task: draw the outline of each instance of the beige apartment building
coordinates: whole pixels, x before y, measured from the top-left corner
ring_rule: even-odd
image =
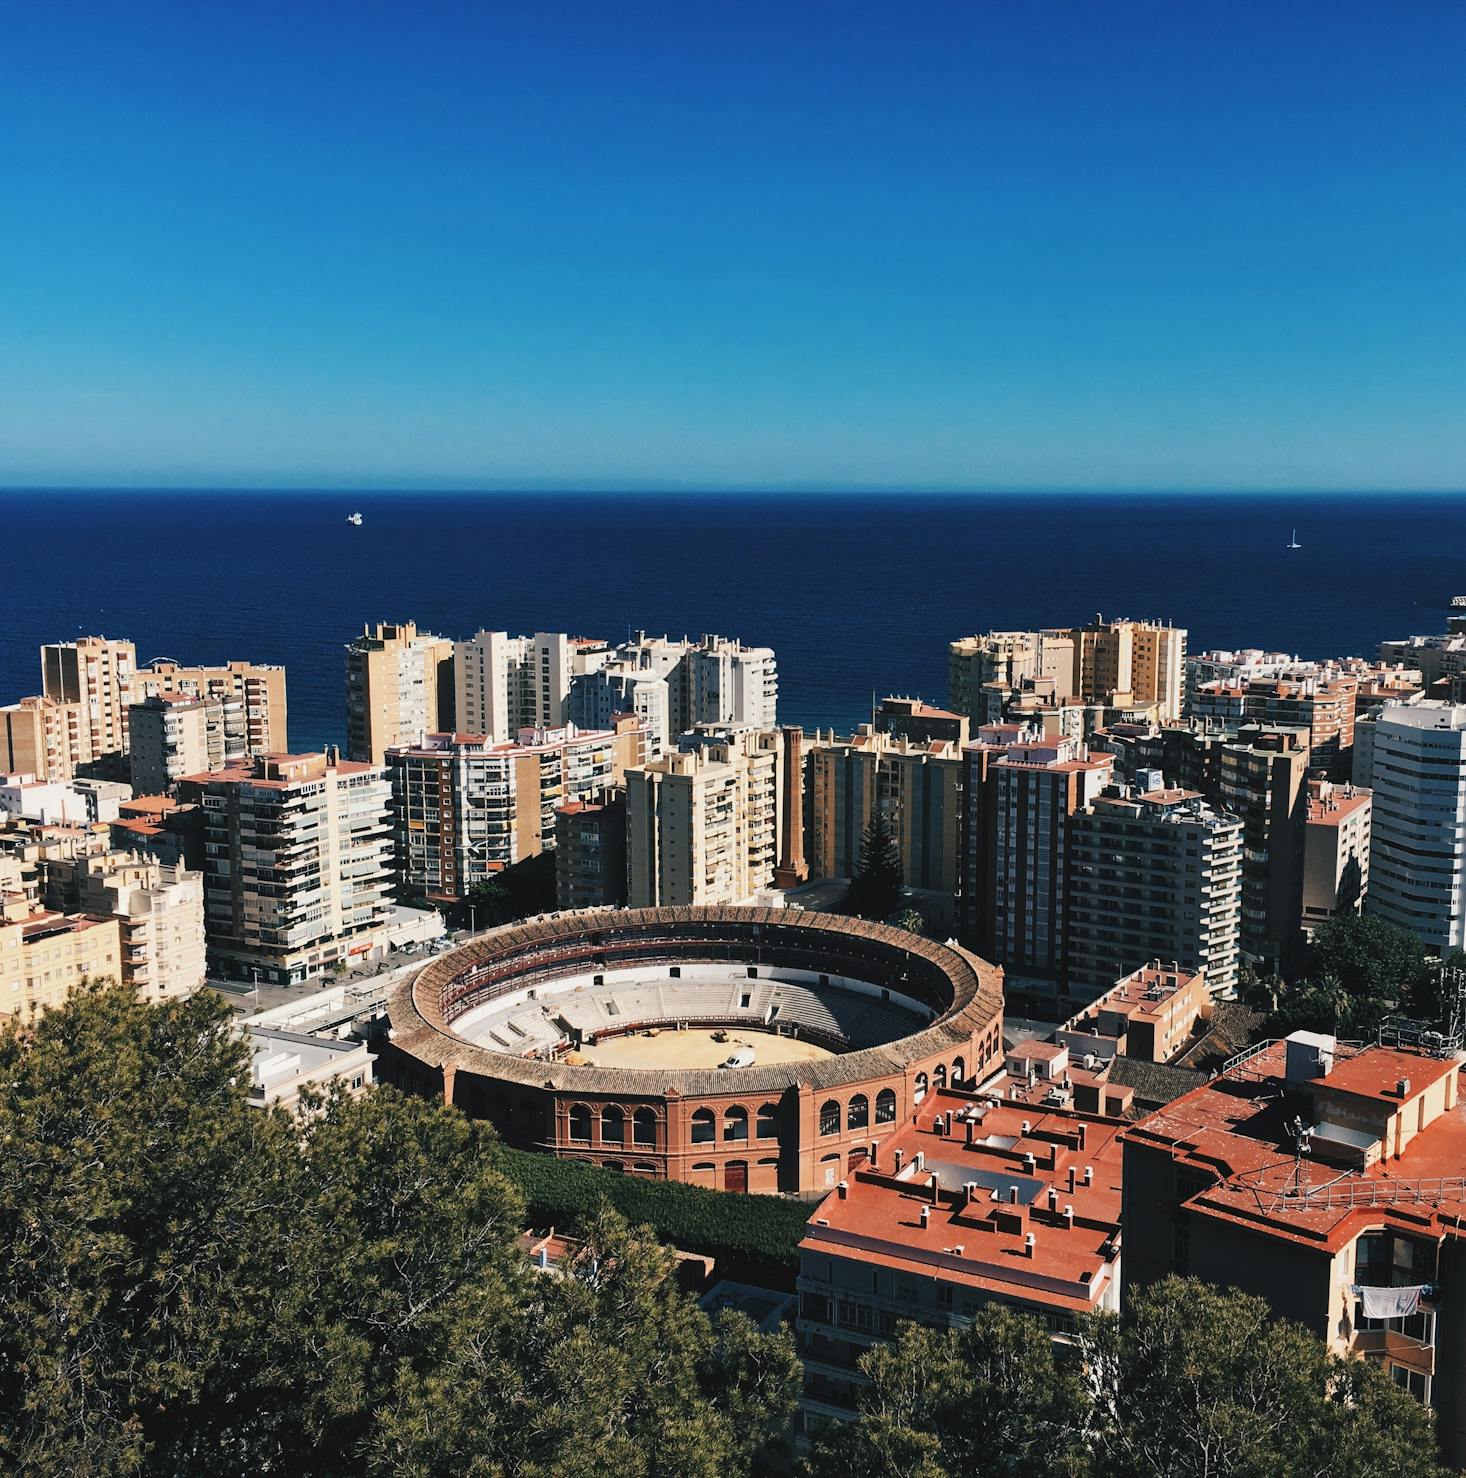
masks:
[[[948,703],[953,711],[966,715],[974,725],[988,721],[979,700],[983,689],[996,682],[1010,689],[1020,689],[1025,681],[1042,673],[1042,638],[1039,632],[992,632],[985,635],[974,635],[951,642],[949,646]]]
[[[1158,623],[1123,620],[1106,621],[1098,614],[1090,625],[1043,632],[1045,668],[1063,677],[1067,654],[1069,693],[1087,701],[1113,707],[1159,705],[1158,722],[1174,721],[1181,717],[1185,689],[1187,633],[1184,629]]]
[[[1368,892],[1372,819],[1372,792],[1349,785],[1337,785],[1321,779],[1309,779],[1307,783],[1307,805],[1304,835],[1302,921],[1305,934],[1342,913],[1362,913]]]
[[[960,938],[984,957],[1002,964],[1010,975],[1056,983],[1066,975],[1070,817],[1090,804],[1112,779],[1113,755],[1091,753],[1075,739],[1046,740],[1017,724],[980,729],[977,741],[963,750],[964,768]]]
[[[821,878],[853,877],[857,871],[864,832],[877,813],[886,817],[901,856],[904,882],[909,887],[949,894],[956,892],[961,839],[963,764],[961,746],[955,741],[936,740],[921,742],[862,726],[849,740],[816,734],[807,747],[810,876]]]
[[[86,914],[113,917],[120,925],[121,980],[135,987],[141,1000],[156,1001],[188,996],[205,985],[206,969],[204,888],[202,875],[181,865],[170,867],[139,855],[111,852],[77,861],[79,899]]]
[[[454,901],[496,872],[555,846],[557,807],[590,798],[643,758],[643,734],[633,715],[624,715],[613,730],[582,732],[574,728],[522,730],[514,743],[497,743],[485,736],[466,734],[428,734],[419,743],[390,749],[387,758],[392,787],[397,866],[404,889],[436,901]]]
[[[86,979],[121,979],[121,929],[116,919],[82,914],[68,916],[38,906],[28,894],[20,860],[0,855],[0,1017],[32,1016],[61,1003],[76,986]]]
[[[346,647],[346,681],[348,752],[351,760],[381,766],[389,748],[410,745],[426,734],[454,730],[454,644],[450,639],[418,632],[415,623],[380,623],[368,627]]]
[[[391,789],[381,768],[340,759],[332,753],[262,756],[215,773],[188,777],[180,786],[180,800],[200,804],[205,816],[205,906],[209,952],[214,969],[240,979],[297,984],[340,962],[348,963],[381,952],[388,919],[392,853]]]
[[[690,746],[626,774],[627,900],[630,907],[746,902],[771,885],[780,854],[783,741],[777,729],[694,733],[683,740]]]
[[[37,694],[0,708],[0,773],[25,773],[47,782],[64,783],[73,779],[79,767],[92,762],[91,727],[80,701],[65,701]]]
[[[103,766],[119,778],[125,778],[128,743],[128,709],[133,697],[137,664],[135,643],[90,635],[71,642],[44,645],[40,650],[44,696],[66,703],[79,703],[92,763]]]
[[[169,694],[217,700],[222,707],[225,732],[225,759],[228,763],[250,755],[285,752],[288,748],[286,675],[284,667],[237,660],[222,665],[185,667],[170,661],[155,661],[138,672],[133,689],[137,699]]]
[[[131,704],[129,719],[131,784],[138,795],[168,795],[183,777],[220,769],[225,763],[223,708],[217,700],[192,697],[179,693],[164,693]]]
[[[1103,1063],[1117,1056],[1164,1065],[1180,1055],[1192,1042],[1198,1026],[1212,1007],[1205,974],[1155,960],[1126,975],[1058,1030],[1053,1037],[1078,1063],[1092,1057]]]

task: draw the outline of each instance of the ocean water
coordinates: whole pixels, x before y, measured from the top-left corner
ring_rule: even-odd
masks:
[[[245,658],[287,666],[291,747],[309,749],[344,738],[344,645],[367,621],[414,619],[421,628],[461,638],[479,629],[558,630],[617,639],[637,628],[676,635],[718,632],[777,649],[782,720],[846,730],[868,713],[873,692],[945,699],[947,642],[975,631],[1080,623],[1095,615],[1157,617],[1188,627],[1191,648],[1258,646],[1311,657],[1372,653],[1380,639],[1445,630],[1445,601],[1466,589],[1466,497],[1394,495],[525,494],[61,492],[0,492],[0,702],[39,691],[39,645],[93,633],[134,639],[141,662],[165,656],[189,663]],[[355,508],[366,516],[360,529],[345,522]],[[1302,549],[1283,548],[1296,525]]]

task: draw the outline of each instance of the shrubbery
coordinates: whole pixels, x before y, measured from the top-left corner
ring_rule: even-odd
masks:
[[[814,1204],[766,1196],[734,1196],[694,1186],[610,1172],[597,1167],[497,1145],[491,1150],[498,1167],[525,1197],[530,1223],[577,1233],[591,1222],[603,1200],[634,1224],[650,1224],[662,1239],[683,1250],[715,1256],[731,1276],[759,1276],[791,1286],[798,1262],[797,1247]]]

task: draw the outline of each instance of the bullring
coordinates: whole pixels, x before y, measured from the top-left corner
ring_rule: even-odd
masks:
[[[979,1081],[1003,1061],[1001,971],[964,950],[865,920],[789,909],[721,906],[587,911],[550,915],[498,929],[430,962],[389,999],[390,1039],[382,1048],[379,1072],[403,1088],[435,1095],[493,1123],[508,1143],[622,1171],[737,1191],[821,1194],[869,1157],[873,1142],[907,1119],[929,1089]],[[708,1060],[711,1035],[753,1050],[752,1066],[684,1065]],[[654,1065],[607,1065],[605,1057]]]

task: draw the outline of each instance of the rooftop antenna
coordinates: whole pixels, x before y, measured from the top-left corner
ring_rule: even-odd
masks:
[[[1292,1183],[1289,1188],[1289,1194],[1299,1198],[1304,1194],[1303,1183],[1303,1161],[1311,1155],[1311,1136],[1313,1132],[1313,1126],[1305,1124],[1299,1115],[1295,1115],[1294,1119],[1285,1127],[1294,1144],[1295,1160]]]

